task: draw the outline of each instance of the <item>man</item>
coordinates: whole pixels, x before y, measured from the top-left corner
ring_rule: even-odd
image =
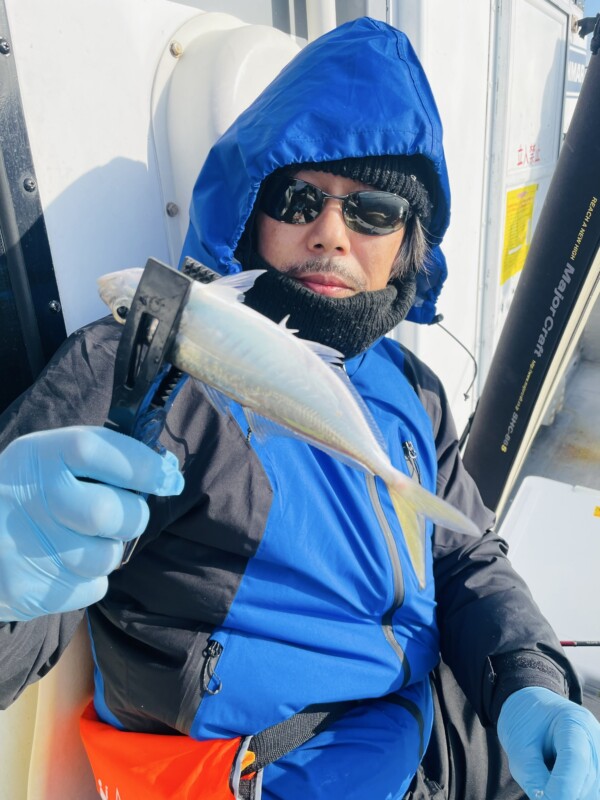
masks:
[[[386,492],[379,482],[292,438],[257,438],[237,403],[224,417],[189,380],[169,415],[162,441],[181,466],[186,487],[171,457],[162,459],[139,444],[99,427],[107,415],[118,328],[103,320],[74,335],[36,384],[2,419],[0,519],[0,667],[4,704],[51,667],[87,605],[96,663],[95,711],[104,725],[116,728],[114,756],[137,736],[183,733],[173,744],[248,736],[311,712],[335,711],[310,737],[302,737],[246,782],[238,758],[232,784],[235,797],[296,798],[518,798],[524,794],[508,776],[497,743],[495,723],[516,777],[530,796],[590,800],[600,793],[600,725],[581,707],[577,679],[551,630],[506,558],[506,547],[491,530],[492,521],[462,463],[442,387],[425,366],[384,335],[405,317],[429,322],[446,272],[439,244],[449,221],[449,194],[438,115],[425,77],[404,35],[366,18],[341,27],[305,48],[212,149],[195,189],[185,253],[224,273],[262,265],[266,270],[245,301],[278,322],[286,315],[300,336],[336,347],[344,354],[346,373],[377,423],[394,464],[465,511],[483,531],[479,540],[427,527],[426,587],[420,588]],[[123,543],[146,529],[130,564],[116,571]],[[254,746],[246,740],[248,762],[252,770]],[[147,504],[133,490],[153,494]],[[435,734],[420,768],[433,725]],[[144,775],[142,756],[134,772]]]

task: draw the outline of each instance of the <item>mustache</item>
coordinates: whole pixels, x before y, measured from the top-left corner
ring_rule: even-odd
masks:
[[[329,274],[334,275],[340,279],[351,289],[357,291],[366,291],[366,281],[353,273],[344,266],[332,258],[323,258],[321,259],[314,259],[298,264],[290,265],[285,271],[287,276],[298,279],[311,274]]]

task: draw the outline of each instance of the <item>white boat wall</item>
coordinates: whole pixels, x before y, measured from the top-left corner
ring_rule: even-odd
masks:
[[[570,0],[351,0],[126,0],[0,0],[0,287],[2,302],[0,329],[5,373],[14,377],[0,389],[0,409],[30,383],[65,335],[106,312],[96,293],[95,278],[108,271],[145,264],[149,256],[175,266],[186,229],[190,190],[212,142],[306,42],[336,25],[367,13],[407,31],[428,73],[445,127],[445,144],[453,196],[453,219],[444,246],[451,276],[439,302],[444,324],[425,328],[405,322],[395,334],[438,372],[446,386],[459,429],[464,429],[480,395],[526,256],[586,69],[589,53],[576,27],[585,9]],[[590,613],[600,598],[592,566],[561,559],[565,527],[572,526],[577,559],[591,553],[600,523],[600,413],[600,309],[596,305],[550,409],[510,494],[501,533],[514,542],[515,561],[562,638],[573,640],[600,640],[597,617]],[[1,800],[117,799],[115,787],[96,787],[78,736],[78,717],[91,692],[91,667],[86,630],[82,627],[59,666],[0,715]],[[600,650],[570,647],[592,703],[600,690]],[[567,587],[569,602],[557,608],[553,601],[557,580]],[[554,504],[571,509],[564,519]]]

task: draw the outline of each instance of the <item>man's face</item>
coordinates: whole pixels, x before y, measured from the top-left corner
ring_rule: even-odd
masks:
[[[258,254],[275,268],[300,282],[307,288],[317,293],[334,298],[350,297],[360,292],[383,289],[388,283],[393,265],[404,237],[404,229],[382,236],[366,235],[352,231],[345,225],[340,200],[327,199],[319,216],[308,224],[291,224],[277,221],[260,211],[257,216]],[[319,171],[300,170],[293,176],[312,184],[330,194],[343,195],[356,191],[374,188],[352,179]]]

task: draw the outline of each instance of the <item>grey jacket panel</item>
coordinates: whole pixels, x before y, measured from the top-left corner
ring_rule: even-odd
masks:
[[[432,421],[438,456],[438,494],[465,512],[485,532],[479,540],[437,527],[434,534],[433,551],[441,653],[443,659],[451,668],[459,684],[484,724],[496,723],[502,702],[515,690],[530,685],[544,686],[581,703],[581,688],[576,674],[564,653],[556,634],[541,613],[523,579],[515,572],[508,558],[508,544],[493,531],[494,515],[484,505],[474,482],[463,465],[458,446],[458,437],[442,385],[432,371],[411,353],[406,352],[406,372],[422,401]]]

